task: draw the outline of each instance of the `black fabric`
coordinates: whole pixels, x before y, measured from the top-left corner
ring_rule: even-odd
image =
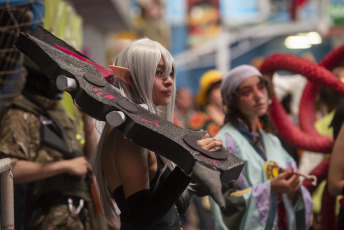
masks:
[[[81,199],[81,198],[73,196],[69,196],[67,197],[62,195],[60,192],[56,191],[54,192],[53,192],[44,196],[41,196],[34,205],[33,210],[40,208],[43,210],[43,213],[47,213],[52,206],[61,205],[63,204],[68,205],[68,199],[71,198],[74,206],[78,206]],[[87,203],[85,200],[84,205],[84,207],[87,207]]]
[[[214,230],[215,228],[214,220],[212,215],[211,210],[208,209],[204,207],[203,202],[201,197],[198,197],[196,196],[193,201],[193,203],[196,209],[199,221],[199,230]]]
[[[23,65],[27,71],[26,80],[24,87],[26,90],[32,93],[41,95],[42,96],[52,99],[60,99],[62,96],[62,91],[58,90],[55,83],[45,74],[41,71],[35,63],[27,57],[25,55]]]
[[[179,215],[181,216],[185,215],[185,214],[193,200],[193,198],[196,196],[193,194],[191,194],[189,190],[187,190],[184,192],[184,196],[180,196],[176,202],[176,206],[178,210]]]
[[[344,228],[344,209],[342,208],[340,208],[340,209],[337,220],[338,220],[337,223],[337,229],[339,230],[343,230]]]
[[[344,104],[342,104],[337,107],[337,108],[334,116],[332,121],[330,125],[331,126],[333,127],[333,135],[334,139],[336,139],[339,132],[341,128],[344,121]]]
[[[50,125],[46,125],[42,124],[40,133],[41,135],[41,144],[49,147],[67,155],[69,156],[65,158],[72,158],[68,155],[74,155],[73,152],[70,152],[67,146],[64,142],[56,133],[51,130]]]
[[[332,121],[330,125],[331,126],[333,127],[333,137],[335,141],[343,124],[344,120],[344,104],[342,104],[338,106],[335,112],[335,114]],[[339,230],[344,229],[344,208],[341,207],[338,215],[337,222],[337,229]],[[343,189],[342,194],[344,194],[344,186]]]
[[[112,195],[121,211],[121,230],[159,230],[180,229],[179,224],[180,220],[177,208],[175,204],[189,183],[191,178],[184,173],[178,166],[171,173],[168,169],[162,174],[158,180],[155,178],[151,183],[150,189],[140,191],[125,199],[123,188],[122,186],[116,188]],[[158,164],[158,168],[160,171],[162,166]]]

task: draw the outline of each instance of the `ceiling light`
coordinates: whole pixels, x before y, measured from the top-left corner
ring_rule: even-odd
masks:
[[[285,40],[285,42],[284,43],[287,48],[292,49],[306,49],[311,47],[311,45],[308,40],[307,37],[303,36],[288,36]]]

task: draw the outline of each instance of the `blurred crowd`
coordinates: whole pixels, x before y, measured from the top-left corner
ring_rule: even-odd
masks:
[[[0,158],[10,158],[13,163],[13,171],[15,206],[15,229],[125,229],[136,229],[129,221],[147,224],[147,229],[179,229],[190,230],[237,229],[308,229],[319,230],[344,228],[344,136],[343,120],[344,116],[344,63],[343,46],[335,48],[318,64],[309,52],[301,57],[286,56],[283,62],[298,63],[298,69],[275,69],[270,59],[250,60],[223,73],[216,69],[208,69],[199,76],[198,92],[194,92],[186,86],[176,87],[177,77],[173,59],[168,51],[170,32],[161,19],[163,15],[161,2],[157,0],[138,1],[141,13],[133,22],[133,34],[109,48],[109,63],[119,66],[136,59],[135,52],[141,54],[140,61],[122,75],[116,72],[120,80],[111,82],[135,103],[143,101],[143,96],[132,92],[144,86],[138,79],[141,75],[134,71],[136,66],[149,66],[154,61],[143,58],[143,54],[138,52],[143,42],[143,49],[159,50],[158,64],[153,71],[162,83],[157,83],[140,91],[153,90],[153,95],[144,99],[153,104],[173,109],[173,119],[169,120],[176,125],[194,131],[204,130],[210,135],[203,139],[222,143],[223,147],[244,161],[245,166],[237,180],[222,184],[222,193],[227,207],[221,209],[209,194],[195,195],[183,203],[186,207],[184,215],[175,199],[168,209],[161,212],[174,218],[171,225],[178,223],[178,228],[166,228],[168,218],[160,217],[148,224],[133,211],[136,203],[150,204],[154,195],[169,177],[178,173],[186,185],[177,198],[185,198],[191,173],[176,172],[176,166],[148,150],[140,151],[128,144],[126,139],[108,127],[101,138],[94,119],[71,105],[71,98],[65,105],[60,102],[69,95],[58,89],[32,61],[15,50],[12,58],[2,55],[0,90]],[[109,157],[110,162],[116,160],[122,162],[131,159],[138,165],[143,162],[137,160],[139,154],[147,158],[148,164],[143,167],[149,180],[145,185],[149,194],[133,193],[129,197],[135,201],[129,205],[127,193],[131,188],[125,187],[127,181],[134,181],[128,171],[108,170],[109,174],[124,180],[112,183],[94,175],[91,162],[97,149],[101,152],[121,152],[122,141],[132,156]],[[16,37],[9,33],[7,37],[0,34],[1,50],[7,51],[6,45],[15,43]],[[160,98],[153,97],[157,86],[168,88],[168,103]],[[22,13],[21,20],[30,20],[30,14],[21,10],[10,12],[11,16]],[[6,91],[14,81],[15,93],[8,98]],[[99,171],[106,174],[107,169],[105,160],[101,158],[104,168]],[[277,70],[291,70],[289,75],[280,74]],[[114,148],[108,140],[119,143],[118,149]],[[154,166],[159,179],[151,175]],[[128,50],[133,44],[137,46],[131,54]],[[20,31],[29,32],[29,28],[23,26]],[[105,207],[102,203],[104,199],[109,201]],[[153,207],[159,211],[160,203]],[[150,38],[141,40],[137,44],[137,38]],[[166,111],[164,118],[169,119]]]

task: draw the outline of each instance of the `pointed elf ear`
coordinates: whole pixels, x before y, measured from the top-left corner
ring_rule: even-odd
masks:
[[[131,86],[132,84],[133,86],[133,81],[131,79],[131,75],[129,69],[123,67],[111,65],[109,65],[110,68],[116,76],[118,76],[122,81]]]

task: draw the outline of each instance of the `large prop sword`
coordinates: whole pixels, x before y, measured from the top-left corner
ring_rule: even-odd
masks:
[[[237,179],[244,165],[243,161],[222,147],[219,151],[210,152],[200,148],[196,143],[205,135],[205,131],[194,131],[182,128],[160,117],[141,106],[133,103],[119,93],[118,89],[108,83],[106,79],[114,77],[112,71],[97,64],[76,50],[41,27],[37,27],[31,34],[21,33],[15,46],[39,66],[39,67],[50,79],[54,81],[59,89],[67,91],[72,97],[76,106],[97,120],[105,121],[122,131],[124,136],[140,146],[151,150],[171,160],[186,172],[192,172],[192,178],[206,190],[209,195],[213,197],[220,207],[224,207],[225,205],[221,190],[222,183],[228,183]]]

